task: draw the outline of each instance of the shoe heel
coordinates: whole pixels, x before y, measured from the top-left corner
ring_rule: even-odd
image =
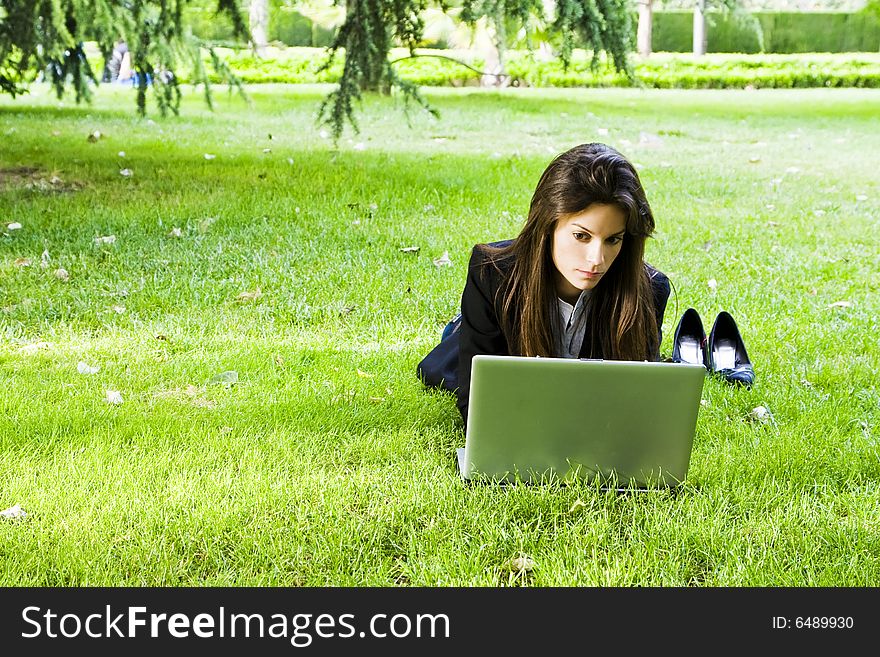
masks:
[[[709,363],[710,371],[721,376],[729,383],[749,387],[753,385],[755,377],[755,373],[740,332],[736,323],[732,316],[727,311],[721,311],[716,318],[709,335],[708,345]]]
[[[672,358],[672,362],[696,364],[701,365],[709,371],[708,348],[708,340],[699,313],[693,308],[688,308],[683,314],[679,321],[674,333]]]

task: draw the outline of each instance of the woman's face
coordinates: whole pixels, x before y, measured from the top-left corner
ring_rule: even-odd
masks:
[[[626,227],[626,216],[616,205],[594,204],[581,212],[560,217],[553,235],[552,258],[556,268],[555,279],[557,294],[561,299],[574,304],[582,291],[594,288],[609,269],[621,251]]]

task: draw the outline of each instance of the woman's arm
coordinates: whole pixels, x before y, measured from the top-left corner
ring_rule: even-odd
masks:
[[[670,295],[670,283],[668,277],[661,272],[646,264],[646,270],[648,274],[653,294],[654,307],[658,333],[657,350],[656,359],[659,359],[659,349],[662,342],[662,325],[669,295]]]
[[[465,286],[462,294],[460,342],[458,376],[457,405],[464,421],[467,423],[471,369],[471,362],[474,356],[478,354],[509,355],[508,344],[502,331],[495,300],[501,274],[493,265],[487,263],[487,258],[479,245],[474,247],[470,258]]]

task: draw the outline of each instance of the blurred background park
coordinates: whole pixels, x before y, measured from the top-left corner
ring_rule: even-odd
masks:
[[[476,86],[716,88],[880,87],[880,0],[612,0],[458,0],[450,2],[346,0],[178,0],[174,2],[119,1],[40,3],[30,0],[5,0],[0,6],[0,92],[21,93],[31,81],[52,81],[58,94],[75,89],[77,102],[87,99],[97,81],[140,82],[138,111],[146,113],[146,87],[157,76],[156,106],[163,114],[179,105],[180,84],[338,83],[321,115],[339,137],[345,124],[357,121],[350,101],[364,91],[402,91],[407,98],[419,100],[419,86]]]

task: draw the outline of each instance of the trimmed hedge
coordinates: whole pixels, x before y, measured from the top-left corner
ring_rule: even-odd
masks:
[[[306,46],[313,46],[312,39],[313,23],[309,18],[294,10],[287,7],[278,7],[271,10],[269,24],[268,35],[269,41],[277,41],[287,45]]]
[[[328,47],[335,36],[335,29],[325,28],[290,7],[282,6],[270,7],[268,34],[269,41],[293,47]],[[225,15],[217,15],[214,9],[188,5],[183,11],[184,19],[191,28],[194,36],[216,45],[245,45],[235,38],[231,20]]]
[[[880,16],[867,11],[858,13],[770,13],[738,14],[710,13],[708,19],[708,51],[722,53],[757,53],[762,52],[773,53],[831,52],[877,52],[880,48]],[[331,43],[336,30],[324,28],[290,7],[272,7],[269,29],[269,39],[289,46],[325,47]],[[662,11],[653,13],[652,48],[657,52],[692,52],[693,12]],[[183,13],[196,36],[214,43],[230,43],[234,41],[231,21],[224,15],[218,17],[212,9],[186,7]]]
[[[880,48],[880,18],[867,12],[857,13],[823,12],[779,13],[756,12],[750,15],[709,13],[707,24],[707,51],[719,53],[760,53],[763,40],[763,52],[781,54],[817,52],[841,53],[848,52],[877,52]],[[652,49],[658,52],[692,52],[693,12],[670,12],[654,12],[652,35]]]
[[[656,88],[715,88],[880,87],[880,54],[741,55],[711,54],[697,59],[689,54],[656,53],[646,61],[634,61],[638,85]],[[247,50],[220,52],[233,70],[246,83],[303,83],[336,82],[341,75],[342,57],[338,57],[330,69],[319,74],[318,69],[327,57],[323,49],[303,48],[271,49],[267,57],[258,60]],[[605,64],[595,74],[591,71],[588,53],[577,50],[569,70],[564,70],[559,60],[539,61],[527,51],[508,51],[506,66],[514,86],[565,87],[592,87],[633,86],[626,78]],[[396,49],[391,58],[402,58],[394,64],[401,77],[421,86],[478,86],[484,62],[468,51],[437,50],[428,49],[419,51],[424,57],[406,58],[406,51]],[[442,55],[467,63],[471,68],[431,55]]]
[[[185,6],[182,13],[184,22],[190,26],[194,35],[203,40],[215,43],[230,43],[235,41],[233,25],[230,18],[226,14],[217,15],[216,10],[195,6]]]

